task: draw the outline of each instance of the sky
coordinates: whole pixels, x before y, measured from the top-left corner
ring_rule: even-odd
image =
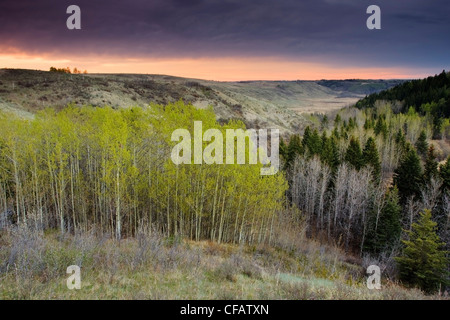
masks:
[[[421,78],[450,69],[450,0],[205,0],[111,0],[107,1],[85,0],[0,0],[0,67],[48,70],[50,66],[78,68],[93,73],[138,73],[161,74],[221,81],[254,80],[305,80],[362,78],[366,79]],[[369,30],[366,26],[368,5],[378,5],[381,10],[381,30]],[[70,15],[65,12],[69,5],[78,5],[81,10],[81,30],[69,30],[65,24]]]

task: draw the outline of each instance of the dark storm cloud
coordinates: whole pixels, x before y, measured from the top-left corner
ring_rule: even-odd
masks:
[[[47,53],[83,55],[88,54],[120,55],[126,57],[189,57],[270,56],[300,59],[304,58],[346,63],[358,66],[381,65],[385,66],[414,65],[423,67],[449,65],[450,42],[447,35],[450,30],[450,5],[448,0],[377,0],[187,0],[174,0],[88,1],[84,0],[58,1],[31,1],[3,0],[0,4],[0,50],[18,49],[33,54]],[[366,27],[366,8],[372,4],[380,5],[382,12],[382,30],[369,31]],[[82,14],[82,30],[66,30],[66,8],[72,4],[80,6]]]

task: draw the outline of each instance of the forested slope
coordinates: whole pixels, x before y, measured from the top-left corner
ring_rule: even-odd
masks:
[[[312,237],[325,239],[330,243],[340,243],[348,250],[379,257],[388,262],[392,257],[399,256],[398,270],[403,281],[416,284],[420,282],[423,288],[436,288],[436,283],[443,281],[424,274],[440,274],[448,282],[448,251],[450,247],[450,187],[448,136],[449,120],[447,116],[449,74],[443,73],[434,77],[404,83],[392,89],[368,96],[357,103],[357,108],[348,108],[341,110],[334,119],[330,120],[325,116],[321,117],[319,125],[308,127],[302,132],[290,136],[288,142],[282,141],[280,148],[289,185],[288,199],[299,208],[305,217],[308,233]],[[434,284],[423,284],[423,277],[435,280]],[[427,248],[417,243],[434,244]],[[439,260],[439,267],[430,262]],[[417,234],[413,232],[415,228],[422,231]]]
[[[443,71],[441,74],[429,77],[425,79],[415,80],[400,84],[391,89],[372,94],[357,102],[356,105],[359,108],[367,108],[374,107],[376,101],[382,100],[391,102],[400,101],[402,106],[395,111],[406,113],[411,107],[421,115],[428,115],[433,118],[433,138],[440,138],[443,130],[444,119],[450,117],[450,73]],[[448,121],[444,124],[448,126]]]

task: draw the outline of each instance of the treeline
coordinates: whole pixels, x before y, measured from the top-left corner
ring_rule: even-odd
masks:
[[[443,71],[441,74],[431,77],[425,79],[409,81],[387,90],[372,94],[357,102],[356,105],[357,108],[374,108],[376,101],[388,101],[390,102],[401,101],[401,107],[397,112],[407,113],[410,107],[423,116],[428,115],[433,119],[433,137],[439,139],[442,135],[444,122],[444,118],[450,118],[450,74]]]
[[[179,102],[165,106],[155,105],[148,109],[136,108],[117,110],[110,108],[68,107],[59,113],[49,109],[37,114],[34,120],[28,121],[4,115],[0,116],[0,209],[13,211],[18,223],[37,224],[46,228],[57,228],[63,232],[89,229],[94,225],[103,232],[112,234],[117,238],[134,235],[142,224],[163,232],[170,237],[184,237],[197,240],[206,239],[222,242],[248,243],[269,241],[275,226],[279,222],[277,213],[283,208],[287,185],[282,174],[260,177],[260,165],[173,165],[170,156],[174,144],[171,140],[171,133],[177,128],[186,128],[192,132],[194,120],[203,122],[203,129],[216,128],[223,131],[228,128],[244,128],[241,122],[231,122],[223,126],[217,124],[212,109],[198,110],[192,106]]]
[[[70,67],[62,68],[50,67],[49,71],[52,72],[56,72],[70,74],[86,74],[88,73],[87,70],[82,71],[76,68],[76,67],[72,70],[71,71]]]

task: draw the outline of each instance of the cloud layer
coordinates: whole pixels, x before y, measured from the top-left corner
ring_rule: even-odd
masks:
[[[71,1],[29,0],[21,1],[3,0],[0,4],[0,54],[17,54],[21,52],[30,55],[57,57],[125,57],[129,59],[172,59],[273,58],[316,63],[326,63],[357,68],[389,67],[426,68],[444,68],[450,66],[450,42],[447,35],[450,30],[450,3],[446,0],[379,0],[375,1],[355,0],[169,0],[94,1],[80,0]],[[366,25],[366,8],[373,3],[379,5],[382,12],[382,30],[367,30]],[[81,20],[82,30],[67,30],[66,25],[66,7],[76,3],[81,9]]]

